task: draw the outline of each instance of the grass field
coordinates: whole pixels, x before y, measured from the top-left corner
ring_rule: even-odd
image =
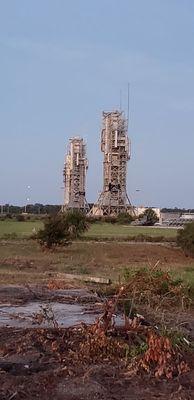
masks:
[[[138,226],[132,226],[112,224],[104,223],[98,223],[94,224],[91,224],[89,229],[84,236],[91,237],[99,237],[103,238],[108,237],[120,237],[135,236],[140,234],[152,236],[156,237],[157,236],[172,237],[176,237],[177,230],[172,228],[148,227]],[[18,238],[26,237],[32,234],[34,229],[38,230],[43,227],[43,223],[40,221],[27,221],[23,222],[13,221],[4,221],[0,221],[0,239],[5,235],[16,234]]]
[[[116,224],[100,223],[95,223],[97,224],[92,224],[86,234],[86,236],[91,237],[123,237],[140,235],[140,234],[152,236],[157,237],[155,236],[176,237],[177,233],[177,230],[172,228],[149,227],[140,226],[120,225]]]
[[[34,282],[39,282],[47,280],[59,273],[83,274],[102,277],[110,278],[116,282],[122,276],[126,268],[135,269],[145,267],[153,267],[158,260],[161,268],[172,270],[178,276],[184,276],[185,279],[194,283],[194,260],[185,256],[180,249],[167,247],[158,244],[106,242],[108,243],[94,242],[76,242],[69,246],[58,249],[54,252],[50,251],[43,251],[35,241],[29,240],[14,240],[0,241],[0,284]]]
[[[37,231],[41,228],[43,227],[43,223],[40,221],[24,221],[26,222],[20,221],[22,222],[14,221],[10,221],[6,220],[4,221],[0,221],[0,237],[2,238],[4,235],[15,234],[19,237],[25,237],[30,236],[33,232],[34,227]]]
[[[0,284],[5,283],[38,282],[44,280],[48,280],[50,275],[54,275],[58,273],[88,274],[96,276],[106,277],[116,280],[123,275],[124,268],[139,268],[148,266],[152,266],[159,260],[161,268],[172,269],[176,273],[184,275],[185,280],[194,281],[194,263],[192,259],[186,258],[179,249],[169,248],[154,244],[150,244],[125,242],[108,242],[98,243],[95,241],[81,242],[76,242],[69,246],[59,249],[54,252],[43,252],[37,242],[32,240],[24,240],[30,237],[34,229],[39,230],[44,224],[40,221],[28,221],[24,222],[10,221],[0,221],[0,238],[5,239],[0,241]],[[141,234],[157,237],[155,236],[175,237],[177,232],[176,229],[170,229],[154,227],[137,227],[113,224],[101,223],[91,224],[85,235],[90,238],[122,238]],[[10,238],[5,235],[16,234],[17,238]]]

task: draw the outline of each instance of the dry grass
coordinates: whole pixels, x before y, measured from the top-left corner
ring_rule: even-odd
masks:
[[[54,252],[43,252],[35,241],[27,240],[13,240],[9,241],[0,241],[0,283],[18,283],[26,281],[32,282],[36,282],[44,280],[56,273],[63,273],[88,274],[96,276],[108,277],[116,281],[122,275],[125,268],[138,268],[153,265],[160,259],[159,264],[161,268],[179,271],[190,269],[190,275],[194,269],[194,264],[193,260],[184,256],[181,250],[154,244],[134,243],[115,243],[76,242],[69,246],[59,249]]]

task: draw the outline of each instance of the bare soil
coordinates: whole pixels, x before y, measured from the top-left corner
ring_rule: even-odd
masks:
[[[194,377],[193,373],[194,363],[194,354],[187,357],[191,369],[189,373],[178,376],[171,380],[162,379],[158,380],[150,374],[142,373],[135,374],[131,376],[123,357],[99,358],[91,362],[83,361],[77,354],[80,347],[85,339],[78,328],[72,328],[60,331],[36,329],[30,330],[16,330],[4,328],[0,330],[0,353],[1,357],[0,364],[1,369],[0,380],[0,400],[13,399],[18,400],[22,399],[29,400],[35,399],[78,400],[121,400],[135,399],[140,400],[171,399],[190,400],[194,398]],[[59,336],[60,349],[57,344],[57,336]]]
[[[156,379],[151,372],[147,373],[143,371],[132,372],[126,359],[126,355],[123,351],[123,343],[129,343],[125,333],[121,329],[119,337],[113,335],[110,339],[113,344],[107,352],[99,348],[97,354],[87,356],[87,333],[84,323],[74,327],[66,328],[48,328],[43,327],[23,328],[4,327],[0,328],[0,400],[7,400],[32,400],[36,399],[47,400],[51,399],[62,400],[130,400],[154,400],[158,398],[162,400],[189,400],[194,399],[194,355],[192,351],[185,355],[185,359],[188,363],[190,370],[182,375],[177,375],[172,379]],[[0,302],[9,305],[17,304],[18,306],[32,302],[53,300],[71,305],[77,303],[99,309],[99,299],[97,295],[83,288],[56,290],[50,290],[46,287],[40,286],[25,287],[15,286],[5,287],[0,289]],[[184,332],[194,339],[193,315],[191,311],[177,311],[176,319],[173,311],[166,313],[166,320],[170,326],[177,325],[182,326]],[[152,310],[140,309],[148,320],[160,323],[161,316],[152,314]]]
[[[0,326],[0,400],[30,400],[34,399],[49,400],[154,400],[158,398],[162,400],[194,400],[194,355],[192,350],[185,354],[185,358],[191,370],[168,380],[166,378],[156,379],[151,371],[147,372],[138,370],[137,373],[132,373],[124,353],[115,344],[113,353],[109,354],[100,349],[96,357],[86,358],[86,353],[87,331],[83,331],[83,324],[66,328],[52,328],[41,325],[37,328],[36,324],[24,327],[19,324],[14,327]],[[98,286],[90,287],[90,292],[79,283],[63,281],[61,287],[51,287],[52,279],[56,278],[58,273],[67,272],[89,274],[99,276],[106,276],[118,282],[118,276],[123,273],[123,267],[131,267],[154,266],[159,259],[161,269],[173,269],[179,271],[187,266],[193,268],[193,260],[185,256],[180,249],[157,244],[129,243],[75,243],[54,253],[50,252],[43,253],[36,243],[29,240],[24,242],[18,241],[5,241],[0,243],[0,308],[6,306],[8,311],[13,306],[17,308],[30,304],[55,302],[64,306],[74,304],[82,305],[93,312],[100,312],[101,295]],[[179,328],[187,336],[194,339],[193,310],[171,309],[166,309],[164,313],[157,312],[148,307],[143,307],[138,310],[148,321],[159,326],[162,320],[168,328]],[[124,333],[119,340],[123,343],[127,341]],[[113,341],[119,339],[112,337]]]

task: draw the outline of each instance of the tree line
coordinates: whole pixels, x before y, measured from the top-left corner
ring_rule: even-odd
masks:
[[[21,206],[6,204],[2,206],[1,207],[1,211],[3,214],[7,214],[14,215],[21,214],[25,212],[31,214],[41,215],[42,214],[54,214],[58,213],[61,209],[61,205],[54,205],[50,204],[44,205],[40,203],[37,203],[33,204],[28,204],[25,206]]]

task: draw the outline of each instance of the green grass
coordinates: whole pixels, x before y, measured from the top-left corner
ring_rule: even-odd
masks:
[[[36,230],[36,231],[43,227],[43,223],[40,221],[28,221],[22,222],[14,221],[10,221],[4,220],[6,221],[0,221],[0,238],[1,238],[6,235],[9,235],[14,233],[18,236],[16,237],[26,237],[32,235],[34,227]]]
[[[170,237],[176,237],[177,233],[177,229],[169,228],[151,227],[137,226],[133,226],[121,225],[105,223],[95,223],[97,224],[92,224],[89,229],[86,233],[85,236],[90,237],[119,237],[136,236],[141,234],[146,235],[157,237],[158,236],[163,236],[167,238]]]
[[[84,235],[90,238],[95,237],[103,238],[114,237],[121,237],[136,236],[141,234],[155,237],[159,236],[163,236],[167,238],[172,237],[176,237],[177,231],[176,229],[168,228],[153,227],[133,226],[122,225],[105,223],[96,223],[90,225],[89,230]],[[7,221],[0,221],[0,239],[5,235],[7,235],[15,233],[19,239],[20,238],[30,236],[33,232],[34,227],[37,231],[44,226],[42,221],[27,221],[23,222],[13,221],[5,220]]]
[[[185,267],[181,274],[180,275],[180,276],[183,280],[185,282],[191,286],[193,294],[194,296],[194,265],[190,265],[190,266]]]

